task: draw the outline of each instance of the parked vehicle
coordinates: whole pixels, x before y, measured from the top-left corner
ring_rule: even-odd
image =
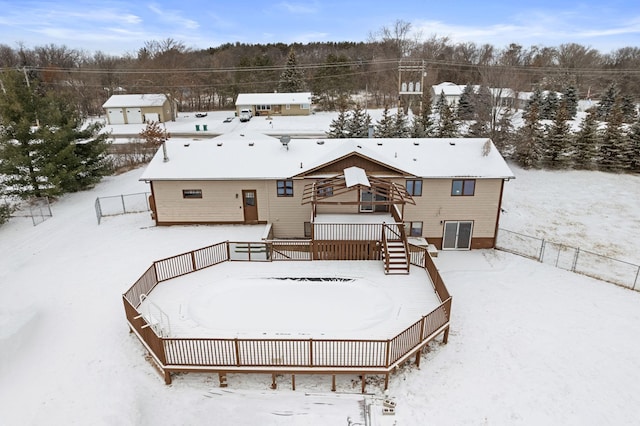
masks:
[[[224,123],[228,123],[233,121],[234,117],[233,117],[229,116],[231,117],[226,117],[223,121]]]
[[[206,113],[197,113],[196,112],[195,117],[200,118],[206,117],[209,114],[205,112]]]
[[[242,109],[240,112],[239,116],[239,120],[242,122],[246,122],[250,120],[252,117],[252,113],[250,109]]]

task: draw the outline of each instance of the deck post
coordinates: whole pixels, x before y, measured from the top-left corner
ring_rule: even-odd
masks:
[[[191,257],[192,267],[193,271],[197,271],[197,265],[196,261],[195,252],[193,251],[190,252]]]
[[[295,379],[295,374],[292,374],[292,390],[294,391],[296,390]]]
[[[224,388],[228,387],[226,373],[222,372],[220,372],[218,373],[219,379],[219,387]]]
[[[366,379],[366,375],[363,373],[361,377],[362,377],[362,382],[361,393],[365,394]]]
[[[171,374],[169,371],[163,369],[162,371],[163,371],[164,380],[166,385],[170,385],[172,383]]]
[[[443,343],[446,344],[448,343],[449,330],[450,328],[451,327],[447,326],[444,332],[443,339]]]
[[[421,351],[421,349],[418,349],[416,353],[416,359],[415,363],[418,368],[420,367]]]
[[[276,375],[275,373],[274,373],[272,373],[272,380],[271,389],[275,390],[276,388],[277,390]]]
[[[331,390],[332,392],[336,392],[336,376],[334,373],[332,376],[332,385]]]
[[[388,390],[389,384],[389,380],[390,374],[387,370],[387,373],[385,375],[384,389],[385,391]]]

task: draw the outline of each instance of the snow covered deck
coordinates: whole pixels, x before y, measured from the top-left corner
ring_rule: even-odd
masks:
[[[426,270],[414,267],[409,275],[397,276],[385,275],[382,261],[319,261],[315,262],[229,262],[159,284],[139,308],[142,314],[153,318],[155,309],[161,308],[170,322],[162,324],[164,337],[272,338],[355,339],[390,339],[411,325],[423,315],[441,304],[434,291]]]

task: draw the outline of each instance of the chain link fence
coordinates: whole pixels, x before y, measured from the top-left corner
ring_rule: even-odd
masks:
[[[48,197],[35,197],[27,200],[15,200],[7,198],[4,198],[1,202],[10,213],[9,217],[26,217],[31,218],[33,225],[36,226],[39,224],[52,217],[52,212]]]
[[[102,217],[150,211],[149,198],[150,192],[143,192],[145,193],[124,194],[115,196],[101,197],[96,198],[95,204],[95,208],[98,224],[100,224]]]
[[[523,256],[560,268],[612,283],[635,290],[639,290],[640,265],[635,264],[577,248],[514,232],[499,228],[496,244],[497,249]]]

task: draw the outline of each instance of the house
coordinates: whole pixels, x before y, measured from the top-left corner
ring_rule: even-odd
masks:
[[[450,106],[454,106],[458,103],[463,92],[465,91],[466,85],[458,85],[454,83],[448,82],[444,82],[437,85],[433,85],[431,88],[432,105],[437,105],[443,95]],[[480,86],[478,85],[473,85],[473,89],[474,93],[478,93]]]
[[[405,224],[397,232],[407,237],[424,238],[439,249],[494,248],[500,214],[504,182],[515,177],[490,139],[330,139],[320,140],[275,138],[259,134],[229,133],[210,140],[168,140],[164,150],[160,149],[139,179],[150,183],[152,214],[157,225],[186,224],[269,224],[274,238],[349,239],[380,239],[380,226],[384,223]],[[362,235],[368,232],[374,233],[371,238]]]
[[[119,124],[140,124],[153,121],[158,122],[175,121],[176,109],[166,95],[162,94],[128,94],[124,95],[113,95],[103,104],[109,125]]]
[[[237,114],[243,109],[250,109],[255,116],[264,115],[307,115],[311,114],[312,95],[309,91],[299,93],[242,93],[238,95],[235,105]]]

